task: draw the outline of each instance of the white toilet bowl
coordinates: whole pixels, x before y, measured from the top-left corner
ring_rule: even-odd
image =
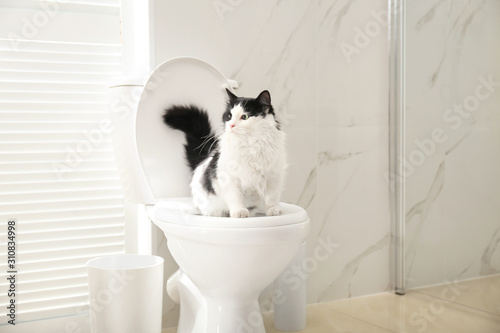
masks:
[[[265,333],[257,299],[262,290],[278,277],[297,252],[309,231],[309,220],[306,211],[298,206],[282,203],[283,216],[260,216],[243,219],[201,216],[195,215],[189,189],[189,170],[184,160],[183,146],[184,140],[182,133],[167,128],[162,121],[163,110],[173,104],[195,104],[206,108],[215,128],[220,124],[226,100],[225,88],[234,89],[235,82],[227,79],[215,68],[196,58],[176,58],[162,64],[153,73],[145,85],[135,83],[115,86],[111,94],[111,115],[114,125],[113,140],[122,183],[129,201],[150,206],[149,215],[152,220],[166,235],[169,250],[180,268],[169,280],[167,288],[171,298],[180,303],[181,310],[178,333]],[[126,100],[131,112],[124,112],[119,100]],[[137,93],[137,88],[142,90],[141,98],[134,103],[133,95]]]
[[[256,217],[245,219],[209,217],[188,214],[174,208],[179,202],[181,207],[187,207],[191,202],[191,198],[180,198],[157,203],[153,215],[153,222],[162,229],[167,237],[169,250],[181,269],[169,282],[169,293],[176,297],[176,286],[179,290],[181,310],[178,333],[250,332],[259,333],[265,332],[257,300],[259,295],[284,269],[297,252],[309,229],[309,221],[305,210],[299,207],[282,203],[283,215],[274,217]]]

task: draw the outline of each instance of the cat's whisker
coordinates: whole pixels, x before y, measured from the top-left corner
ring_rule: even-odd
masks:
[[[217,141],[216,134],[212,134],[201,138],[204,138],[203,142],[197,147],[194,149],[199,151],[200,156],[203,150],[210,140],[213,140],[213,142],[210,147],[209,151],[210,151],[214,143]]]
[[[209,152],[210,152],[213,146],[218,140],[215,140],[214,138],[213,142],[209,148]]]
[[[194,150],[198,150],[200,151],[199,154],[202,154],[200,153],[204,150],[203,149],[207,143],[208,143],[209,139],[205,139],[201,144],[194,149]]]

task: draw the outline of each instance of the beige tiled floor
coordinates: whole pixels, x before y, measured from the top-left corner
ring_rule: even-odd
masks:
[[[301,333],[333,333],[337,332],[370,333],[388,332],[407,333],[500,333],[500,275],[490,277],[436,286],[408,291],[404,297],[389,293],[343,300],[307,306],[307,328]],[[280,333],[272,326],[272,314],[264,314],[267,333]],[[162,333],[175,333],[176,329],[167,329]]]

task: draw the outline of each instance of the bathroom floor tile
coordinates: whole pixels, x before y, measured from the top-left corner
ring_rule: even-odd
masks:
[[[443,297],[447,297],[449,301],[492,314],[500,316],[500,275],[493,276],[463,281],[436,286],[424,288],[416,289],[413,291],[438,298]]]
[[[177,331],[177,329],[175,328],[168,328],[163,330],[162,329],[162,333],[176,333]]]
[[[362,321],[340,313],[336,312],[321,304],[316,304],[307,306],[307,325],[306,329],[300,331],[296,331],[296,333],[361,333],[390,333],[390,331],[371,325]],[[267,313],[263,314],[266,333],[281,333],[285,332],[274,328],[273,321],[273,317],[272,313]],[[170,328],[162,331],[162,333],[176,333],[176,328]]]
[[[405,296],[399,296],[392,293],[342,300],[325,304],[329,308],[393,332],[404,333],[422,333],[426,332],[459,333],[479,332],[484,333],[500,333],[500,317],[468,307],[453,303],[440,298],[433,297],[410,290]]]
[[[389,333],[390,331],[369,324],[363,321],[343,314],[332,310],[323,304],[315,304],[307,307],[307,328],[296,333],[334,333],[338,332],[347,333],[357,333],[361,332],[366,333]],[[278,330],[274,328],[272,314],[268,314],[264,316],[264,321],[266,329],[266,333],[280,333],[285,331]]]

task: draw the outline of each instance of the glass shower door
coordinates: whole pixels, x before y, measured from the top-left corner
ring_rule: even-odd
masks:
[[[500,274],[500,1],[493,0],[452,1],[448,0],[393,1],[393,24],[402,23],[392,29],[397,32],[400,59],[399,71],[392,74],[401,81],[392,90],[400,93],[396,103],[399,107],[394,125],[398,125],[394,147],[396,159],[395,169],[400,210],[397,228],[401,233],[399,269],[401,289],[409,289],[496,274]]]

